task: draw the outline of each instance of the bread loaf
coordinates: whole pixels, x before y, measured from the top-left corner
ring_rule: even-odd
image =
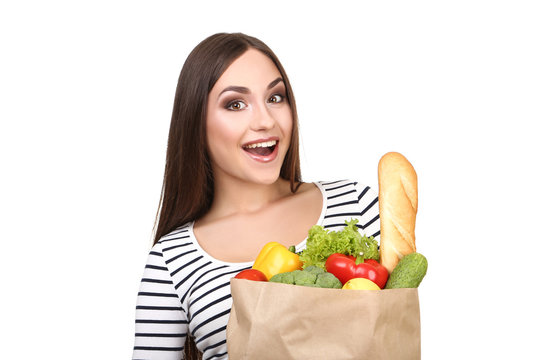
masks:
[[[380,262],[391,273],[401,258],[406,255],[416,251],[415,238],[415,225],[418,201],[417,188],[417,175],[412,165],[404,156],[396,152],[389,152],[380,159],[378,167],[380,221],[381,232],[380,241]]]

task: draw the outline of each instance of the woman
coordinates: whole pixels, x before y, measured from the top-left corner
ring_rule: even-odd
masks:
[[[181,359],[188,350],[191,336],[203,359],[227,359],[226,327],[232,302],[228,280],[239,272],[250,267],[263,245],[270,241],[277,241],[287,246],[294,245],[299,251],[303,249],[308,231],[316,223],[334,231],[340,229],[349,218],[358,218],[361,232],[377,237],[379,233],[377,195],[368,187],[349,181],[302,183],[300,174],[298,128],[294,97],[287,75],[274,53],[261,40],[237,33],[214,35],[201,42],[187,58],[179,77],[170,129],[164,181],[154,246],[151,251],[141,284],[137,305],[134,359]]]

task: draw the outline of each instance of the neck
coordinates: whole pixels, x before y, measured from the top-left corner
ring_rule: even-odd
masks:
[[[277,181],[271,184],[258,184],[241,181],[220,181],[215,178],[214,189],[214,199],[210,210],[207,215],[212,218],[220,218],[238,214],[246,214],[255,213],[263,209],[268,205],[291,194],[290,185],[288,181],[278,177]]]

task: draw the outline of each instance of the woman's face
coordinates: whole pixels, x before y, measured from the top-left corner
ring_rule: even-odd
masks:
[[[292,125],[292,113],[286,95],[285,85],[278,69],[268,57],[257,50],[249,49],[231,64],[218,80],[209,95],[207,111],[207,136],[208,148],[216,181],[231,180],[238,180],[263,184],[272,184],[278,179],[281,167],[290,144]]]

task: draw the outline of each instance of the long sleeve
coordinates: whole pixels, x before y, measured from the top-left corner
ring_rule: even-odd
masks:
[[[135,329],[135,344],[132,359],[163,360],[173,359],[177,360],[183,358],[183,349],[187,332],[187,317],[176,292],[168,269],[165,263],[160,243],[156,243],[149,254],[137,299]]]

